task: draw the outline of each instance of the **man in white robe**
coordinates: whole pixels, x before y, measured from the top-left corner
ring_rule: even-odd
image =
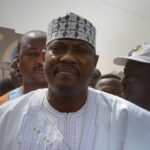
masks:
[[[150,111],[150,69],[150,44],[146,43],[142,43],[144,44],[139,45],[134,49],[129,52],[129,56],[126,56],[118,57],[114,59],[114,63],[118,65],[124,66],[124,75],[122,81],[123,93],[123,97],[133,103],[149,111]]]
[[[80,150],[150,150],[150,113],[147,111],[125,100],[115,96],[89,88],[88,86],[91,76],[95,69],[98,57],[95,53],[95,28],[89,21],[75,14],[71,13],[63,17],[59,18],[52,21],[49,26],[46,55],[43,51],[44,68],[48,84],[48,89],[40,89],[36,91],[33,91],[12,101],[10,101],[0,106],[0,150]]]

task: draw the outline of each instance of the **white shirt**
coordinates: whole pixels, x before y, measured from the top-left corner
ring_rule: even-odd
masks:
[[[73,113],[61,113],[57,111],[52,107],[51,107],[47,101],[46,96],[47,89],[40,89],[32,92],[16,99],[16,100],[8,102],[1,106],[0,107],[0,150],[54,150],[58,149],[63,150],[150,150],[150,113],[147,111],[118,97],[101,92],[89,88],[87,103],[78,111]]]
[[[84,106],[78,111],[74,113],[61,113],[56,110],[51,106],[49,104],[45,96],[43,103],[42,111],[45,116],[53,121],[53,122],[56,126],[61,132],[65,138],[65,139],[67,143],[71,149],[72,150],[80,149],[79,148],[82,135],[83,129],[84,124],[85,116],[86,107]]]

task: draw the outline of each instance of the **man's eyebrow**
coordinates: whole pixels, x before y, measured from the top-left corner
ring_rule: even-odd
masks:
[[[81,43],[77,42],[79,43],[75,43],[80,46],[89,47],[90,49],[90,45],[87,44],[83,42],[84,43],[79,42]]]
[[[22,48],[30,48],[32,46],[29,44],[23,44]]]
[[[30,51],[33,51],[37,49],[37,47],[35,46],[33,46],[29,44],[25,45],[21,48],[26,49],[30,49]]]
[[[55,42],[50,44],[46,46],[46,49],[52,48],[54,46],[64,46],[65,48],[65,44],[64,43],[59,41],[60,42]]]

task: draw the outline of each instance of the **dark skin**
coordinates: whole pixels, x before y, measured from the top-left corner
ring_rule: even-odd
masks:
[[[90,87],[95,88],[96,85],[101,76],[101,72],[100,74],[99,70],[95,70],[91,78],[91,80],[89,84]]]
[[[51,105],[57,110],[61,112],[75,112],[79,110],[85,103],[87,99],[88,85],[89,82],[92,74],[95,68],[98,58],[98,57],[95,53],[95,52],[94,48],[85,42],[78,40],[67,40],[63,39],[65,40],[57,40],[53,41],[47,45],[47,47],[46,54],[43,53],[43,59],[45,60],[44,65],[44,67],[46,75],[48,82],[48,100]]]
[[[105,79],[101,79],[100,82],[99,80],[96,86],[96,90],[97,88],[98,90],[106,92],[117,96],[122,97],[122,86],[120,80],[113,78],[103,78]]]
[[[124,70],[124,74],[125,74],[122,82],[123,88],[124,97],[128,100],[132,102],[141,107],[150,111],[150,64],[142,63],[129,60],[126,65]]]
[[[45,76],[45,74],[43,68],[42,52],[45,48],[46,44],[46,34],[40,31],[31,31],[23,36],[23,37],[19,43],[19,57],[18,55],[19,61],[19,65],[20,69],[23,79],[23,93],[27,93],[34,90],[47,87],[47,82]]]
[[[10,73],[12,81],[14,86],[17,87],[21,86],[23,81],[22,80],[22,76],[20,70],[18,66],[18,59],[16,58],[12,60],[10,67]]]

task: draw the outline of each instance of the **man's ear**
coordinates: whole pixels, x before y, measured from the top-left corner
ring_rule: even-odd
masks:
[[[46,50],[42,50],[42,52],[41,52],[43,63],[45,60],[45,58]]]
[[[16,58],[18,62],[19,60],[19,54],[16,54]]]
[[[20,62],[19,64],[20,60],[19,55],[18,53],[16,56],[16,62],[18,67],[20,68]]]
[[[99,59],[99,55],[95,55],[94,58],[95,56],[94,61],[94,67],[96,68],[97,63]]]

